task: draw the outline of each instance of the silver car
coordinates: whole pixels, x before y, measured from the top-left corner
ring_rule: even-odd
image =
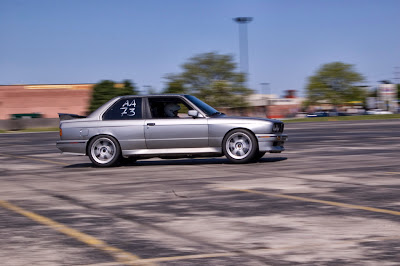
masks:
[[[232,163],[245,163],[257,161],[267,152],[278,153],[284,151],[284,143],[287,139],[287,135],[283,135],[284,125],[281,121],[261,118],[237,117],[229,117],[191,95],[147,95],[145,96],[120,96],[109,101],[87,117],[68,114],[60,114],[60,139],[57,143],[57,148],[66,153],[87,155],[95,166],[105,167],[116,165],[124,158],[132,160],[155,157],[168,158],[226,156]]]

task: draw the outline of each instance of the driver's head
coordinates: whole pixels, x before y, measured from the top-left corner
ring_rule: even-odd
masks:
[[[178,104],[172,103],[168,103],[165,107],[164,109],[165,113],[168,117],[177,117],[178,111],[180,110],[180,106]]]

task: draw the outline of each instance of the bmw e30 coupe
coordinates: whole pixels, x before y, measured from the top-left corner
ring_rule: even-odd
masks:
[[[184,158],[226,156],[232,163],[247,163],[259,160],[266,152],[277,153],[284,151],[284,144],[287,139],[287,135],[283,134],[284,125],[281,121],[262,118],[238,117],[230,117],[218,111],[192,95],[167,95],[120,96],[110,100],[87,117],[69,114],[59,114],[60,120],[60,140],[55,144],[61,152],[87,155],[95,166],[104,167],[116,165],[124,158],[135,160],[155,157],[164,158]]]

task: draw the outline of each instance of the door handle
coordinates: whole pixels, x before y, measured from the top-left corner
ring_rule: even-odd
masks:
[[[155,126],[155,123],[147,123],[147,126]]]

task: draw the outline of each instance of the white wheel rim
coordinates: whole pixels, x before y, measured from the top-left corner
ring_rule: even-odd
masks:
[[[91,149],[91,153],[92,157],[96,162],[100,164],[104,164],[108,163],[113,160],[113,159],[116,155],[116,147],[114,143],[114,142],[107,138],[99,138],[92,144]]]
[[[226,150],[230,157],[234,158],[235,159],[243,159],[247,157],[252,150],[252,142],[249,136],[246,134],[239,132],[233,134],[227,139],[226,144]]]

